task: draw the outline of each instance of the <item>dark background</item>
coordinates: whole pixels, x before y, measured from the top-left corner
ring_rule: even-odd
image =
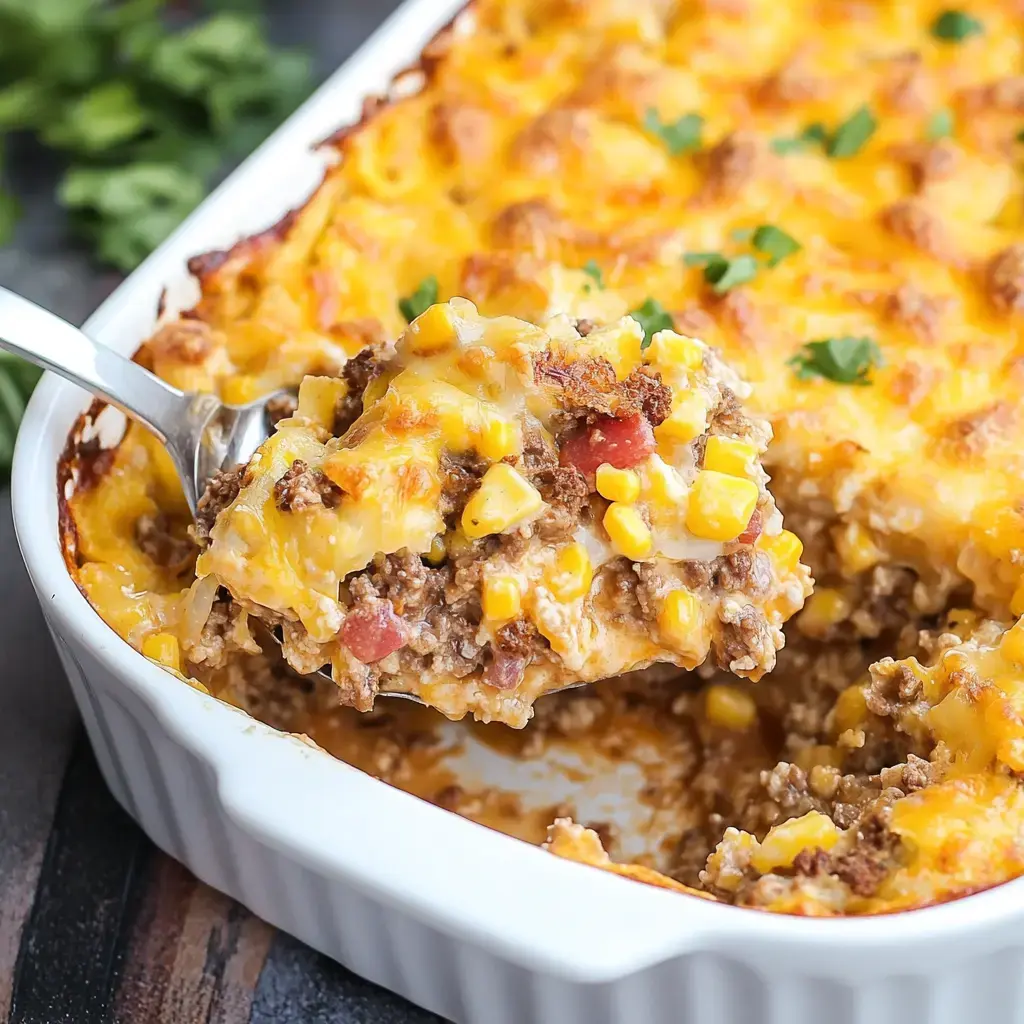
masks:
[[[157,852],[108,794],[83,735],[77,713],[18,553],[6,489],[0,492],[0,699],[0,1021],[39,1024],[170,1022],[224,1024],[424,1024],[434,1017],[365,982],[254,917],[237,904],[197,882],[186,870]],[[12,246],[0,250],[0,283],[80,324],[119,282],[120,276],[95,265],[71,239],[52,197],[59,167],[33,147],[15,142],[9,163],[10,183],[23,202],[24,214]],[[268,5],[274,41],[305,47],[314,54],[318,81],[335,69],[398,4],[396,0],[276,0]]]

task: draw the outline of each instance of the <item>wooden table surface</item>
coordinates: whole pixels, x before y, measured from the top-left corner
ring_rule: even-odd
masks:
[[[255,917],[238,904],[197,881],[184,868],[157,851],[111,797],[99,773],[17,551],[7,492],[0,491],[0,822],[0,1020],[18,1024],[199,1024],[425,1024],[439,1019],[366,982]],[[85,254],[70,247],[52,200],[56,169],[27,146],[15,151],[14,181],[27,212],[13,247],[0,251],[0,281],[79,323],[117,283],[117,276],[96,270]],[[397,4],[397,0],[280,0],[270,5],[273,34],[280,42],[310,46],[323,76],[337,66]]]

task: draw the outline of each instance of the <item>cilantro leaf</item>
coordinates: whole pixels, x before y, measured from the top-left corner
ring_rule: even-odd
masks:
[[[704,120],[699,114],[693,113],[687,114],[672,122],[663,122],[654,107],[647,109],[643,123],[644,129],[661,140],[671,155],[675,156],[701,149]]]
[[[734,287],[752,280],[757,275],[758,267],[756,259],[749,255],[741,255],[733,258],[720,258],[707,264],[704,270],[705,281],[712,286],[712,290],[717,294],[724,294]]]
[[[439,285],[436,276],[430,275],[422,280],[412,294],[399,300],[399,309],[407,322],[411,322],[428,308],[438,301]]]
[[[959,43],[970,37],[984,32],[984,27],[982,22],[962,10],[948,9],[938,15],[931,25],[931,32],[934,37],[942,41]]]
[[[944,108],[934,112],[928,120],[926,128],[926,137],[931,141],[937,141],[952,135],[955,127],[955,120],[953,112],[948,109]]]
[[[591,259],[586,262],[582,268],[583,272],[589,276],[600,291],[604,289],[603,273],[599,264],[595,260]],[[586,290],[590,291],[590,286],[586,285]]]
[[[716,251],[708,251],[704,252],[698,252],[688,253],[683,256],[684,265],[690,267],[699,266],[704,267],[710,264],[724,260],[722,254]]]
[[[825,379],[841,384],[866,385],[871,384],[870,373],[872,368],[884,365],[882,355],[876,343],[868,337],[841,336],[809,342],[787,362],[800,380]]]
[[[627,314],[639,323],[643,331],[643,339],[641,343],[641,349],[646,349],[650,345],[654,335],[660,331],[673,329],[674,323],[672,317],[657,300],[649,297],[638,307]]]
[[[778,227],[771,225],[761,225],[754,232],[752,238],[752,244],[754,248],[768,257],[767,263],[769,267],[773,267],[787,257],[801,250],[802,246],[790,235]]]
[[[857,110],[835,130],[828,142],[827,149],[828,155],[835,159],[844,159],[856,155],[863,147],[874,133],[877,127],[877,121],[866,104]]]
[[[795,152],[802,152],[816,145],[824,145],[827,141],[827,132],[823,124],[816,122],[807,126],[798,136],[786,137],[780,137],[773,139],[770,145],[773,152],[779,155],[785,155]]]
[[[126,82],[110,82],[99,86],[63,108],[60,118],[42,128],[40,135],[44,142],[57,148],[70,149],[87,154],[102,154],[112,147],[137,137],[148,125],[149,117],[141,105],[133,87]]]
[[[27,401],[41,373],[37,368],[5,353],[0,353],[0,471],[6,474],[10,470],[17,430],[24,413]]]

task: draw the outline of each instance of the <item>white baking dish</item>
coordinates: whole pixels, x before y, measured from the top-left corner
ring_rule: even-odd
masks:
[[[87,402],[82,393],[48,374],[35,393],[20,433],[13,479],[15,521],[21,548],[108,784],[117,798],[161,848],[266,919],[373,980],[455,1021],[640,1024],[686,1020],[696,1024],[959,1023],[980,1014],[989,1024],[1024,1020],[1024,883],[1017,882],[939,907],[872,919],[814,921],[735,909],[654,889],[556,858],[419,801],[177,682],[136,653],[99,619],[68,576],[59,547],[54,473],[68,430]],[[128,353],[151,331],[161,288],[188,300],[185,259],[269,225],[315,187],[322,165],[309,146],[358,114],[363,96],[383,90],[392,74],[415,59],[422,45],[459,5],[453,0],[410,0],[309,102],[198,210],[91,318],[87,327],[98,340]]]

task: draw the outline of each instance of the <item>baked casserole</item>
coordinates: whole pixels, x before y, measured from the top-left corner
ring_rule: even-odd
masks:
[[[513,678],[524,699],[511,708],[479,682],[497,659],[472,653],[461,687],[411,661],[387,671],[388,687],[416,689],[445,711],[523,724],[534,696],[562,684],[669,661],[645,674],[543,699],[520,741],[535,753],[553,738],[612,748],[623,722],[662,735],[689,779],[647,787],[645,800],[679,805],[672,840],[623,872],[724,901],[801,914],[859,914],[921,906],[1004,881],[1022,873],[1024,709],[1021,692],[1024,522],[1021,326],[1024,321],[1024,194],[1019,170],[1024,122],[1024,10],[993,0],[954,9],[926,0],[896,4],[848,0],[478,0],[439,35],[390,100],[368,103],[363,121],[324,143],[339,157],[310,201],[266,233],[191,262],[202,296],[192,310],[164,322],[137,358],[174,384],[241,402],[305,380],[298,410],[284,409],[267,461],[209,498],[223,525],[192,532],[170,463],[154,441],[133,427],[115,450],[69,453],[79,484],[68,505],[77,581],[105,620],[147,656],[279,725],[321,738],[341,728],[345,757],[462,813],[505,826],[486,798],[446,786],[431,792],[393,757],[377,764],[381,728],[410,757],[423,723],[399,711],[360,713],[326,708],[341,695],[365,708],[377,683],[330,645],[339,617],[318,624],[269,577],[249,578],[226,537],[250,486],[265,504],[298,458],[310,525],[345,506],[327,459],[350,459],[345,430],[373,429],[404,394],[415,323],[506,323],[572,362],[604,339],[617,383],[654,361],[677,415],[679,399],[657,345],[699,344],[708,381],[748,381],[744,429],[720,430],[702,421],[690,438],[694,473],[715,473],[716,436],[753,447],[729,479],[758,487],[743,530],[711,540],[718,548],[665,551],[707,625],[721,624],[723,558],[771,572],[727,588],[769,631],[760,656],[715,654],[729,676],[699,665],[707,648],[641,657],[614,641],[595,670],[574,668],[536,620],[545,671]],[[457,561],[460,520],[439,524],[436,504],[413,543],[344,550],[327,587],[364,569],[371,604],[387,599],[388,555],[416,574]],[[594,480],[580,496],[575,533],[545,544],[543,558],[613,540],[604,511],[620,503]],[[617,837],[572,823],[573,808],[560,808],[547,845],[553,852],[609,868]],[[249,612],[285,632],[285,659],[303,670],[331,662],[341,690],[297,681],[269,654]],[[449,455],[482,454],[468,502],[491,471],[526,481],[521,420],[510,452],[456,445]],[[782,622],[804,600],[800,549],[817,583],[774,666]],[[518,561],[500,568],[520,581],[501,600],[532,605],[537,581]],[[775,436],[761,457],[788,531],[784,535],[757,465],[765,418]],[[657,642],[659,607],[646,613],[635,587],[626,595]],[[641,580],[644,557],[620,549],[617,565]],[[358,391],[359,405],[337,435],[331,418]],[[426,377],[468,392],[435,364]],[[741,537],[757,507],[762,535]]]

